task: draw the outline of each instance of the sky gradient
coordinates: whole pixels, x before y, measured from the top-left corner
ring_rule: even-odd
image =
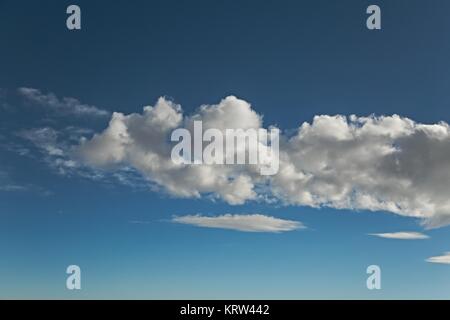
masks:
[[[450,40],[449,1],[422,1],[193,1],[76,1],[82,11],[82,30],[68,31],[65,24],[68,1],[45,1],[33,2],[0,0],[0,170],[0,298],[133,299],[450,299],[450,265],[425,261],[450,251],[450,228],[444,224],[428,230],[421,224],[421,219],[385,211],[300,205],[289,203],[250,200],[236,205],[207,193],[198,198],[176,196],[142,175],[142,171],[116,171],[107,167],[104,176],[94,178],[91,168],[69,171],[70,163],[55,163],[59,151],[50,142],[56,140],[66,147],[77,145],[81,136],[90,139],[106,130],[113,112],[141,113],[144,106],[155,106],[160,96],[181,105],[185,117],[196,113],[202,104],[216,105],[230,94],[248,102],[256,113],[263,116],[264,126],[275,125],[291,137],[304,122],[311,123],[316,115],[390,116],[395,114],[422,124],[448,123],[450,116]],[[174,221],[175,216],[198,215],[202,216],[243,215],[257,214],[298,223],[296,230],[273,233],[201,227]],[[68,291],[65,286],[67,265],[78,264],[82,271],[82,291]],[[377,3],[382,9],[382,30],[370,31],[366,28],[366,6]],[[382,290],[368,290],[366,268],[374,263],[382,269]],[[387,238],[371,235],[397,232],[420,232],[429,238],[412,240]],[[434,184],[442,190],[435,197],[448,199],[447,171]],[[24,94],[23,88],[40,90],[30,92],[47,98],[39,103]],[[450,157],[439,160],[448,165]]]

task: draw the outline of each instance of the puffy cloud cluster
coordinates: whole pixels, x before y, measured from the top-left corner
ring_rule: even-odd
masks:
[[[100,134],[95,135],[92,139],[83,141],[77,151],[78,156],[86,163],[99,167],[116,167],[124,164],[128,164],[140,171],[145,177],[163,187],[171,194],[180,197],[199,197],[203,194],[211,194],[222,199],[231,204],[241,204],[250,199],[255,199],[257,195],[254,189],[254,172],[237,166],[216,165],[212,166],[176,164],[171,159],[171,152],[173,145],[170,141],[171,131],[183,125],[189,128],[193,121],[202,121],[204,128],[215,128],[219,129],[260,127],[261,117],[253,111],[248,103],[233,97],[228,97],[219,104],[210,106],[202,106],[199,112],[190,118],[183,118],[181,107],[161,97],[154,107],[150,106],[144,107],[143,113],[126,115],[119,113],[114,113],[107,129]]]
[[[261,176],[253,165],[189,165],[172,163],[170,156],[171,148],[170,135],[173,130],[180,127],[190,128],[193,120],[202,120],[204,128],[231,129],[261,128],[262,116],[256,113],[246,101],[231,96],[222,100],[219,104],[202,106],[194,115],[184,117],[180,106],[163,98],[159,99],[154,107],[145,107],[143,113],[128,114],[114,113],[107,128],[92,138],[83,140],[75,152],[83,162],[91,166],[112,169],[125,165],[134,168],[151,181],[161,186],[172,195],[182,197],[199,197],[204,194],[218,197],[231,204],[241,204],[248,200],[270,197],[274,197],[284,203],[317,207],[324,206],[346,209],[386,211],[406,216],[422,218],[427,226],[436,227],[450,223],[450,131],[447,123],[421,124],[397,115],[376,117],[336,116],[321,115],[314,117],[313,122],[301,124],[294,135],[282,137],[280,144],[280,168],[278,174],[271,176]]]
[[[450,223],[450,199],[448,190],[450,186],[450,134],[448,124],[442,123],[431,125],[420,124],[397,115],[380,117],[330,116],[315,116],[312,124],[306,123],[301,125],[296,135],[286,143],[282,157],[280,173],[274,177],[273,186],[277,195],[288,202],[301,205],[320,206],[324,205],[339,208],[361,209],[374,211],[383,210],[407,216],[425,218],[425,223],[431,227]]]

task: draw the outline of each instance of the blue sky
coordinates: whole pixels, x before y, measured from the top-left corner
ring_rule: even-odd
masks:
[[[80,136],[88,138],[107,129],[111,112],[142,113],[143,106],[155,105],[160,96],[181,105],[184,117],[196,113],[202,104],[216,105],[227,96],[233,95],[250,103],[253,111],[263,116],[264,126],[273,125],[283,129],[286,136],[292,136],[303,122],[311,123],[316,115],[399,116],[419,124],[435,124],[449,121],[450,52],[448,12],[450,5],[447,1],[347,1],[197,1],[186,3],[178,1],[76,1],[82,11],[82,31],[68,31],[65,25],[67,1],[0,1],[0,111],[0,294],[1,298],[210,298],[266,298],[270,299],[351,298],[371,299],[424,298],[450,298],[450,265],[425,262],[429,258],[450,252],[450,236],[446,222],[425,231],[421,218],[408,217],[420,205],[407,203],[400,213],[349,206],[339,210],[321,203],[318,208],[299,204],[293,200],[271,202],[250,200],[234,206],[222,198],[212,199],[211,191],[196,198],[183,198],[167,191],[165,185],[144,179],[142,170],[119,171],[115,168],[92,168],[87,165],[72,171],[68,163],[56,163],[57,159],[72,160],[55,155],[53,133],[60,148],[77,146]],[[278,233],[247,232],[174,223],[172,217],[197,214],[208,216],[256,214],[302,223],[307,228]],[[412,161],[411,168],[430,173],[430,184],[420,185],[425,194],[431,193],[431,204],[445,208],[448,161],[445,138],[433,169]],[[377,3],[382,9],[382,31],[369,31],[365,25],[367,5]],[[65,288],[66,268],[71,263],[82,268],[82,291],[70,291]],[[366,267],[373,264],[380,265],[382,272],[382,290],[366,289]],[[423,240],[404,240],[375,237],[369,233],[422,232],[430,237]],[[420,153],[433,158],[433,143],[426,140]],[[446,216],[445,210],[437,209],[429,214],[439,219]],[[23,93],[20,88],[34,88],[33,95]],[[76,113],[80,105],[91,109]],[[94,178],[97,169],[105,175]],[[412,140],[412,145],[422,146],[418,140]],[[46,101],[37,103],[36,95]]]

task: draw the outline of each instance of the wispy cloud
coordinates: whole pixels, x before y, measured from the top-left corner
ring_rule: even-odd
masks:
[[[0,185],[0,191],[12,192],[15,191],[24,191],[28,189],[28,187],[27,186],[17,185]]]
[[[212,228],[228,229],[247,232],[263,232],[276,233],[290,231],[298,229],[303,229],[306,227],[299,221],[286,220],[259,214],[245,214],[241,215],[233,214],[226,214],[224,215],[214,216],[190,215],[173,217],[172,222],[192,225],[201,227]]]
[[[132,220],[128,222],[131,224],[133,224],[144,225],[152,223],[150,221],[138,220]]]
[[[47,189],[37,185],[29,183],[18,183],[13,180],[10,176],[8,172],[3,170],[1,167],[0,172],[0,192],[32,192],[38,194],[42,196],[49,196],[53,195],[53,192]]]
[[[29,187],[24,185],[18,184],[13,182],[10,177],[7,171],[0,170],[0,191],[9,192],[22,191],[26,191]]]
[[[52,110],[57,113],[65,115],[87,116],[91,116],[102,117],[107,116],[111,113],[95,106],[84,104],[75,98],[69,97],[65,97],[59,98],[53,93],[44,93],[38,89],[32,88],[28,88],[22,87],[17,90],[19,94],[29,102],[33,103]]]
[[[425,260],[428,261],[426,262],[441,264],[450,264],[450,252],[447,252],[440,256],[431,257]]]
[[[391,233],[373,233],[368,235],[376,236],[382,238],[392,239],[407,240],[414,240],[427,239],[430,237],[427,235],[422,233],[416,232],[395,232]]]

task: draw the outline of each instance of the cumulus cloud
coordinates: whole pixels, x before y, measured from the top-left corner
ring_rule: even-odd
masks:
[[[171,150],[173,145],[169,143],[170,135],[173,130],[183,125],[189,127],[193,120],[202,120],[205,128],[211,127],[226,128],[258,127],[261,121],[258,115],[253,111],[248,103],[233,97],[228,97],[217,105],[207,106],[202,106],[199,112],[191,118],[183,118],[181,107],[173,102],[160,98],[154,107],[150,106],[145,107],[142,114],[135,113],[128,115],[114,113],[106,130],[89,140],[83,140],[77,151],[77,155],[86,163],[93,166],[105,168],[113,168],[124,164],[128,164],[135,168],[147,178],[164,187],[166,191],[175,196],[199,198],[203,194],[211,194],[231,204],[242,204],[247,200],[255,199],[257,195],[254,189],[255,180],[252,176],[252,171],[236,166],[217,165],[213,166],[176,164],[171,159]]]
[[[265,232],[276,233],[289,231],[306,228],[301,222],[281,219],[269,216],[258,214],[246,214],[240,215],[226,214],[224,215],[216,216],[212,217],[199,215],[189,215],[176,217],[172,218],[172,222],[192,225],[201,227],[212,228],[228,229],[247,232]]]
[[[113,171],[124,166],[132,168],[173,196],[198,198],[204,195],[222,200],[233,205],[242,204],[249,200],[276,199],[283,204],[318,207],[325,206],[341,209],[383,211],[421,219],[426,227],[438,227],[450,223],[450,132],[448,123],[422,124],[398,115],[365,117],[337,115],[317,115],[312,121],[301,124],[292,136],[281,136],[279,173],[273,176],[261,176],[256,165],[198,165],[176,164],[171,161],[170,153],[173,146],[170,142],[170,135],[173,130],[181,127],[191,129],[193,121],[202,121],[204,128],[229,129],[263,128],[263,118],[245,101],[230,95],[215,105],[203,105],[193,115],[184,115],[181,106],[161,97],[155,105],[145,107],[142,113],[123,114],[114,112],[106,129],[83,141],[73,150],[77,160],[89,166]]]
[[[431,257],[425,260],[428,261],[426,262],[441,264],[450,264],[450,252],[447,252],[440,256]]]
[[[108,111],[99,108],[91,105],[87,105],[82,103],[78,100],[74,98],[69,97],[65,97],[59,98],[53,93],[44,93],[38,89],[22,87],[17,90],[20,96],[21,96],[29,102],[43,107],[52,110],[57,113],[65,115],[88,116],[102,117],[111,115]]]
[[[382,238],[392,239],[407,240],[414,240],[427,239],[430,237],[429,236],[422,233],[416,232],[395,232],[393,233],[378,233],[370,234],[370,235]]]
[[[417,123],[409,119],[398,116],[363,117],[327,116],[315,116],[312,123],[303,123],[298,130],[297,134],[286,143],[282,157],[280,173],[273,178],[274,190],[280,197],[293,204],[379,211],[387,211],[406,216],[423,218],[427,227],[434,227],[450,223],[450,198],[447,193],[450,186],[450,135],[448,123],[428,125]]]

